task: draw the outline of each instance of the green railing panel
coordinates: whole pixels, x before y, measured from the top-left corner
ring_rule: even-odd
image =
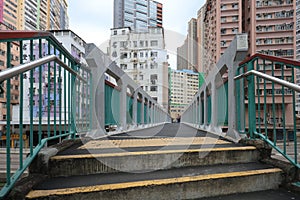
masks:
[[[120,91],[111,86],[106,84],[105,87],[105,125],[119,125],[120,123]]]
[[[228,101],[227,103],[228,96],[227,98],[228,90],[228,82],[226,82],[226,83],[217,89],[217,98],[218,96],[217,102],[218,102],[217,106],[217,110],[218,114],[217,115],[218,125],[223,125],[227,126],[228,124]]]
[[[266,78],[258,74],[251,74],[236,81],[237,101],[237,106],[238,120],[240,120],[240,117],[244,116],[244,129],[238,129],[242,133],[248,133],[250,139],[254,139],[258,138],[263,140],[269,144],[284,157],[298,168],[300,168],[300,165],[298,161],[298,146],[297,131],[300,130],[300,126],[297,122],[296,109],[296,90],[289,88],[283,84],[281,84],[282,80],[295,83],[295,70],[300,68],[300,62],[290,60],[276,57],[259,54],[256,54],[239,65],[236,75],[239,76],[253,70],[269,75],[272,79]],[[293,148],[293,153],[287,152],[287,145]],[[238,121],[238,128],[242,124]],[[249,115],[246,117],[245,113]]]
[[[205,109],[204,101],[205,100],[201,99],[201,104],[202,112],[200,113],[201,115],[201,123],[200,121],[201,125],[204,125],[204,114],[205,116],[204,107]]]
[[[142,116],[140,115],[144,114],[140,111],[142,111],[142,102],[139,102],[138,100],[137,107],[137,124],[142,124]]]
[[[6,184],[0,189],[0,199],[4,198],[14,186],[16,182],[22,175],[44,146],[59,143],[62,139],[69,138],[74,138],[79,131],[89,131],[91,119],[79,114],[76,109],[76,98],[81,103],[84,101],[87,104],[78,104],[84,110],[90,102],[86,100],[82,92],[85,88],[89,89],[91,84],[90,80],[78,81],[78,77],[82,76],[81,72],[87,73],[91,79],[90,70],[81,68],[80,64],[74,58],[50,33],[44,32],[10,32],[8,33],[2,33],[0,40],[1,51],[6,58],[6,62],[2,65],[7,68],[38,60],[49,55],[55,55],[64,63],[64,67],[71,68],[77,72],[71,74],[54,61],[46,62],[27,71],[20,73],[13,73],[11,78],[6,79],[0,84],[5,87],[4,94],[0,95],[6,99],[7,109],[6,125],[3,130],[4,134],[0,139],[6,144]],[[11,175],[11,158],[10,156],[11,148],[19,148],[19,167],[15,173]],[[19,119],[19,124],[15,125],[11,124],[12,114],[18,115],[10,111],[18,104],[19,116],[14,116],[15,119]],[[24,153],[24,147],[30,151],[27,157],[23,161]],[[81,124],[88,124],[87,128],[83,128]],[[77,80],[77,87],[74,86]],[[25,119],[29,122],[24,123]],[[15,83],[18,81],[19,85]]]
[[[132,124],[133,118],[133,98],[127,95],[126,102],[127,102],[126,105],[126,120],[127,124]]]
[[[208,96],[207,99],[207,123],[210,124],[211,123],[212,113],[212,100],[211,96]]]
[[[147,124],[147,116],[148,108],[147,104],[144,104],[144,124]]]

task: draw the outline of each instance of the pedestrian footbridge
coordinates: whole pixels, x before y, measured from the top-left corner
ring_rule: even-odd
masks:
[[[0,33],[0,42],[6,49],[5,53],[7,69],[0,72],[1,94],[7,103],[5,133],[2,138],[5,144],[5,176],[4,185],[0,192],[0,199],[10,198],[45,199],[196,199],[235,194],[255,195],[260,200],[262,193],[257,191],[266,191],[270,199],[280,195],[293,198],[298,196],[278,189],[282,185],[297,187],[299,179],[299,142],[297,133],[300,128],[295,108],[296,100],[300,88],[296,83],[296,71],[300,66],[299,62],[271,56],[259,54],[248,57],[247,34],[238,35],[216,65],[214,66],[191,103],[181,117],[181,123],[173,123],[167,110],[159,105],[98,48],[93,43],[86,46],[85,64],[76,59],[48,32],[24,32],[14,31]],[[12,67],[13,53],[11,49],[15,46],[19,47],[19,65]],[[12,153],[17,147],[19,158],[18,167],[13,170],[11,161]],[[273,160],[272,154],[279,156],[280,160]],[[19,80],[18,89],[11,87]],[[27,176],[21,179],[26,171]],[[18,92],[19,98],[14,98]]]

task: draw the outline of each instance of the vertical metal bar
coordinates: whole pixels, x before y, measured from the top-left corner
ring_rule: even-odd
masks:
[[[93,84],[93,77],[90,71],[89,73],[89,85],[90,83],[89,88],[89,112],[90,110],[89,117],[89,131],[93,130],[92,129],[92,119],[93,105],[93,101],[91,100],[93,100],[92,96],[93,86],[92,82]]]
[[[256,77],[257,83],[257,87],[256,92],[257,90],[258,104],[258,117],[259,129],[259,133],[261,133],[261,112],[260,97],[260,77]],[[260,70],[259,64],[259,60],[255,61],[258,63],[256,63],[257,65],[257,70]]]
[[[54,136],[55,136],[58,134],[56,133],[57,129],[57,118],[56,120],[57,114],[57,101],[56,103],[57,97],[57,87],[56,89],[57,85],[56,86],[57,78],[57,72],[56,74],[57,67],[55,61],[54,64]],[[58,54],[57,53],[56,54],[57,50],[55,46],[54,47],[54,55]]]
[[[42,66],[39,66],[39,118],[38,133],[38,137],[39,145],[41,144],[42,136],[42,79],[43,81],[42,72]],[[42,58],[42,39],[39,39],[39,58]]]
[[[76,91],[77,93],[76,88],[76,77],[73,75],[71,75],[71,88],[72,92],[71,94],[72,98],[71,99],[71,104],[70,104],[72,108],[71,109],[71,126],[72,138],[74,139],[76,135]],[[75,69],[75,65],[72,61],[72,69]]]
[[[19,139],[20,146],[19,153],[19,166],[21,170],[23,167],[23,102],[24,90],[23,92],[24,87],[23,83],[24,77],[23,73],[21,74],[20,75],[20,84],[19,91],[20,89],[19,108],[19,132],[20,130],[19,136],[20,134]],[[22,39],[19,43],[20,55],[19,53],[20,60],[20,64],[23,64],[23,43]]]
[[[78,100],[77,99],[78,103],[78,107],[77,105],[78,111],[77,125],[78,129],[79,129],[80,126],[81,128],[80,123],[82,123],[81,118],[83,116],[79,116],[82,115],[81,108],[82,104],[81,106],[81,101],[82,91],[80,89],[81,83],[80,83],[81,81],[80,80],[76,78],[77,86],[78,89],[77,94],[78,92],[77,96]],[[76,65],[77,73],[80,73],[80,69],[79,69],[78,65]],[[80,130],[78,130],[78,132],[82,131]]]
[[[266,79],[264,79],[264,119],[265,131],[265,135],[267,139],[268,137],[268,131],[267,116],[267,100],[266,85]],[[266,63],[264,59],[263,61],[263,68],[265,74],[266,72]]]
[[[276,126],[276,115],[275,111],[276,113],[275,102],[275,93],[274,95],[275,89],[275,85],[273,81],[272,84],[272,109],[273,125],[273,141],[275,146],[277,142]],[[274,78],[274,62],[272,62],[272,75]]]
[[[254,134],[256,126],[256,119],[255,98],[255,87],[254,76],[252,75],[248,77],[247,76],[248,84],[248,93],[249,119],[248,118],[249,124],[249,132],[251,139],[254,139]],[[255,60],[248,62],[247,70],[253,70],[254,66],[254,64]]]
[[[296,104],[295,91],[293,89],[293,116],[294,132],[293,130],[294,134],[294,154],[295,156],[294,161],[295,163],[293,164],[297,164],[298,162],[298,157],[297,140],[297,134],[296,117],[296,112],[295,107],[296,109]],[[292,83],[295,83],[295,79],[294,68],[292,68]]]
[[[68,71],[68,131],[70,134],[71,130],[71,92],[72,88],[71,81],[71,75]],[[72,67],[71,61],[69,59],[69,67]]]
[[[59,67],[59,79],[58,84],[59,84],[58,88],[59,94],[59,135],[62,135],[62,81],[61,70],[61,66],[57,66]],[[61,61],[62,59],[62,53],[60,50],[59,57]]]
[[[48,94],[47,109],[48,122],[47,127],[47,134],[48,138],[50,137],[51,133],[51,129],[50,125],[51,121],[51,96],[50,92],[52,87],[51,76],[50,78],[51,70],[51,64],[49,61],[48,68],[48,86],[47,90]],[[52,54],[51,53],[51,43],[49,39],[48,41],[48,55]]]
[[[67,131],[67,74],[65,68],[64,70],[64,133],[68,132]],[[64,63],[67,63],[66,58],[65,56],[64,59]]]
[[[283,131],[283,136],[284,142],[283,149],[285,155],[286,153],[286,144],[287,140],[286,135],[287,137],[286,130],[285,115],[285,93],[284,86],[282,86],[282,113]],[[283,81],[284,79],[284,66],[285,65],[281,64],[281,77]]]
[[[6,114],[6,179],[7,185],[10,185],[11,183],[11,178],[10,180],[11,172],[11,148],[10,150],[11,144],[10,145],[11,139],[11,124],[10,120],[11,110],[11,79],[7,79],[6,97],[7,101]],[[6,54],[7,62],[7,68],[11,68],[11,42],[7,42],[7,56]]]
[[[30,156],[33,156],[33,81],[34,79],[33,74],[33,70],[30,70]],[[30,40],[30,60],[32,61],[34,60],[33,49],[33,40]]]

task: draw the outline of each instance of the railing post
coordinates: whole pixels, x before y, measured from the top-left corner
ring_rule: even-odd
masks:
[[[205,87],[204,94],[204,126],[207,126],[208,118],[208,110],[207,105],[208,107],[207,100],[207,90]]]
[[[145,104],[145,100],[143,95],[142,95],[141,110],[141,114],[140,112],[141,116],[141,123],[142,125],[145,124],[144,114],[145,110],[143,109],[145,109],[145,105],[143,104]]]
[[[132,115],[133,120],[132,122],[134,126],[137,126],[138,122],[137,121],[137,106],[138,102],[137,97],[138,97],[138,93],[136,90],[133,95],[134,95],[133,100],[133,106],[132,104],[133,108]]]
[[[249,116],[248,114],[249,120],[248,118],[249,124],[249,131],[251,139],[254,139],[254,134],[256,127],[256,116],[255,92],[255,82],[254,75],[251,75],[247,77],[248,85],[248,108]],[[250,72],[251,69],[252,71],[254,67],[253,65],[253,61],[252,61],[248,63],[247,67]]]
[[[127,128],[127,120],[126,116],[127,106],[127,86],[124,79],[123,81],[122,79],[122,82],[120,94],[120,126],[121,124],[120,130],[126,130]]]
[[[211,124],[213,128],[217,127],[217,113],[218,115],[217,104],[218,104],[217,100],[216,83],[214,79],[211,84]]]

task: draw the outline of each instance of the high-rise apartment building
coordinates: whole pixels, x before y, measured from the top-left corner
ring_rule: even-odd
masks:
[[[138,31],[147,31],[148,27],[163,27],[163,6],[161,3],[151,0],[114,0],[114,28],[118,28],[129,27],[133,30]]]
[[[147,32],[138,32],[133,31],[129,28],[115,28],[111,30],[111,36],[109,50],[109,54],[111,59],[116,62],[119,67],[123,70],[154,99],[165,108],[168,109],[168,57],[167,52],[165,49],[164,33],[163,28],[153,27],[149,27]]]
[[[68,6],[66,0],[20,0],[14,4],[17,4],[17,22],[18,20],[17,29],[20,30],[49,30],[68,29],[68,24],[69,26],[68,19],[67,10]]]
[[[202,59],[204,72],[207,75],[216,62],[220,59],[221,56],[234,38],[236,34],[242,32],[242,18],[243,14],[242,10],[243,2],[242,0],[234,0],[230,1],[224,0],[208,0],[204,6],[201,10],[199,17],[202,18],[204,17],[203,26],[200,28],[204,29],[204,35],[203,39],[199,45],[204,47],[203,48],[205,52],[204,59],[203,61]]]
[[[7,103],[7,83],[6,81],[0,84],[0,87],[5,91],[2,93],[0,93],[0,135],[4,135],[2,134],[5,133],[5,129],[7,117],[7,108],[11,107],[10,111],[12,112],[13,105],[19,104],[19,77],[14,77],[11,81],[11,90],[10,88],[11,96],[11,102],[9,106]],[[0,3],[0,31],[11,30],[15,30],[17,27],[17,5],[14,1],[2,0]],[[16,43],[10,43],[10,47],[4,43],[0,43],[0,71],[5,70],[10,64],[10,67],[17,66],[20,62],[19,52],[20,46]],[[10,48],[11,60],[9,64],[7,60],[8,52],[8,48]]]
[[[300,61],[300,0],[296,0],[296,60],[299,61]],[[300,93],[297,93],[296,110],[297,113],[300,114]],[[300,85],[300,72],[299,68],[296,72],[296,74],[297,80],[296,80],[298,85]]]
[[[187,37],[184,41],[183,45],[177,48],[177,70],[181,70],[189,68],[188,67],[188,40]]]
[[[205,10],[205,6],[204,6],[200,8],[197,13],[197,44],[198,42],[197,49],[197,58],[198,72],[204,73],[204,66],[203,61],[205,57],[204,42],[204,24]]]
[[[170,89],[171,93],[170,100],[170,113],[172,118],[175,119],[182,114],[186,106],[191,102],[195,95],[198,91],[199,87],[199,74],[194,72],[191,70],[170,70],[170,76],[169,74],[170,80]]]
[[[183,45],[177,49],[177,59],[178,63],[177,64],[177,68],[178,70],[187,69],[195,71],[198,71],[197,52],[198,52],[197,31],[197,20],[193,17],[188,23],[188,34],[185,40]]]
[[[48,0],[48,10],[47,15],[48,13],[47,20],[47,29],[50,30],[64,30],[68,29],[69,25],[69,19],[67,13],[67,11],[68,5],[66,0]]]
[[[245,25],[245,31],[249,36],[249,55],[252,55],[257,52],[269,55],[283,57],[292,59],[296,59],[296,55],[295,51],[296,45],[295,38],[296,28],[295,30],[296,24],[295,23],[296,19],[295,10],[296,6],[296,2],[292,0],[270,0],[266,1],[260,0],[255,1],[246,1],[244,9],[245,11],[244,21]]]

